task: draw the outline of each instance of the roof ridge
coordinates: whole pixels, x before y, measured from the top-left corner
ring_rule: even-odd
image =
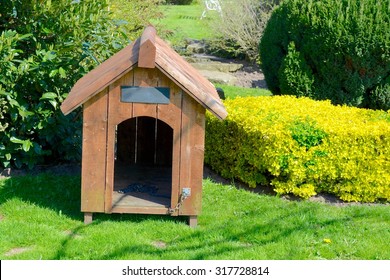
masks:
[[[226,118],[227,114],[226,110],[213,84],[202,75],[191,64],[186,61],[165,42],[158,36],[154,34],[155,30],[153,26],[148,26],[143,33],[145,34],[143,42],[154,43],[155,49],[155,57],[150,60],[146,58],[144,67],[149,68],[156,67],[173,81],[178,86],[204,107],[209,110],[217,117],[221,119]],[[66,115],[80,106],[114,82],[132,70],[139,61],[141,54],[140,46],[142,41],[141,37],[115,54],[77,81],[71,90],[68,96],[61,105],[62,112]],[[154,54],[153,47],[151,51],[146,50],[146,54]],[[147,49],[152,45],[146,45]],[[152,60],[155,65],[151,65]]]

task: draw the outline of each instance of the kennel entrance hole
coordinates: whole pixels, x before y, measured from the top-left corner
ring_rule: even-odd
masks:
[[[135,207],[170,207],[171,203],[172,183],[172,163],[173,141],[173,129],[167,124],[159,119],[148,117],[135,117],[122,122],[117,126],[116,133],[114,173],[113,207],[124,207],[128,206]]]

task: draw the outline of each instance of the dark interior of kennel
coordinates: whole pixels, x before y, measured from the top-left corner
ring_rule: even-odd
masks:
[[[171,203],[172,181],[172,162],[173,140],[173,129],[164,122],[158,119],[149,117],[136,117],[124,121],[117,126],[116,139],[116,146],[114,168],[114,177],[113,206],[142,206],[155,207],[162,206],[169,207]]]

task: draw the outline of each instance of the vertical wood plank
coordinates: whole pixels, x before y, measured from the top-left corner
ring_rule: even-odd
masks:
[[[154,142],[155,131],[155,127],[157,116],[157,105],[153,104],[133,103],[133,117],[145,117],[145,116],[153,118],[153,119],[138,118],[137,139],[137,163],[144,164],[153,163],[154,159],[155,141]],[[149,69],[135,68],[134,71],[134,86],[145,87],[154,87],[158,85],[158,78],[156,69]]]
[[[157,110],[159,119],[170,125],[173,130],[172,149],[172,181],[171,204],[171,208],[175,207],[178,202],[180,190],[179,191],[180,179],[180,166],[181,132],[181,124],[182,120],[181,115],[181,110],[182,100],[183,94],[181,89],[177,86],[169,79],[162,73],[160,71],[160,82],[158,86],[169,87],[171,93],[170,100],[170,104],[166,105],[158,105]],[[178,213],[174,213],[173,215],[178,215]]]
[[[205,108],[197,102],[195,104],[195,109],[194,113],[196,117],[193,121],[194,121],[191,133],[191,159],[192,157],[191,166],[191,181],[190,185],[193,186],[193,191],[197,194],[192,197],[191,205],[185,205],[183,209],[183,213],[187,212],[186,211],[186,207],[190,207],[189,208],[187,213],[193,215],[199,215],[201,211],[202,199],[203,170],[204,164],[204,152],[205,130]]]
[[[159,82],[159,78],[158,73],[156,69],[151,69],[136,68],[134,71],[134,86],[147,87],[153,87],[157,86]],[[148,116],[153,118],[157,118],[157,104],[151,104],[133,103],[133,117],[144,116]]]
[[[83,113],[83,124],[82,177],[81,202],[81,211],[86,212],[104,212],[104,200],[106,177],[106,148],[107,126],[107,112],[108,100],[107,89],[106,89],[97,95],[84,104]]]
[[[106,177],[105,200],[105,213],[111,213],[112,207],[112,198],[114,186],[115,149],[116,135],[116,128],[119,123],[132,117],[133,113],[133,108],[132,104],[120,102],[120,85],[133,85],[133,70],[123,77],[111,85],[110,85],[109,89],[108,98],[109,102],[108,107],[108,116],[107,139],[107,159]]]
[[[183,97],[182,116],[181,154],[180,161],[180,190],[183,188],[191,188],[191,196],[184,202],[179,214],[184,215],[194,216],[199,214],[201,209],[202,189],[203,170],[204,150],[205,116],[205,109],[192,98],[185,93]]]
[[[134,77],[133,72],[135,71],[131,71],[117,81],[110,85],[109,90],[109,112],[108,116],[110,124],[116,125],[132,117],[133,117],[133,108],[132,103],[124,103],[120,101],[121,90],[121,86],[133,86],[134,82]]]

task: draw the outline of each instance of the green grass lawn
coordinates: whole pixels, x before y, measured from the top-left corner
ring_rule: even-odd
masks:
[[[216,184],[209,179],[204,180],[203,212],[199,217],[199,225],[195,230],[186,226],[186,219],[147,215],[96,215],[93,224],[83,225],[83,216],[80,212],[80,176],[62,176],[42,174],[37,176],[14,177],[0,181],[0,259],[183,259],[187,260],[202,259],[390,259],[390,209],[388,205],[353,205],[342,207],[304,201],[287,201],[277,197],[256,194],[227,185]]]
[[[210,11],[207,17],[201,20],[200,18],[204,8],[202,5],[197,4],[195,5],[161,5],[160,7],[161,11],[164,15],[162,19],[152,21],[152,23],[158,25],[159,29],[167,31],[161,35],[163,35],[164,39],[168,40],[174,45],[182,45],[182,42],[186,39],[195,39],[199,40],[204,39],[210,39],[215,36],[210,26],[212,25],[219,15],[214,11]]]
[[[220,84],[215,84],[215,87],[219,87],[219,88],[223,89],[226,98],[229,99],[233,99],[237,97],[262,96],[269,96],[273,94],[268,89],[256,88],[246,88],[235,86]]]

